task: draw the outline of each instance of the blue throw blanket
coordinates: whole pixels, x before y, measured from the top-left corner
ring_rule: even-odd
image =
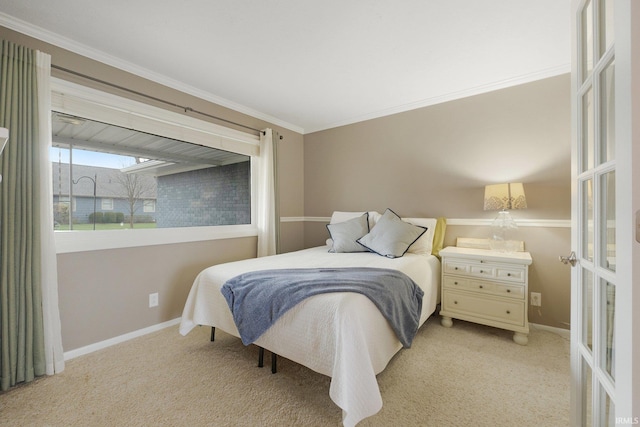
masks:
[[[388,321],[404,347],[410,347],[418,328],[422,305],[423,291],[405,274],[395,269],[359,268],[315,268],[266,270],[244,273],[229,280],[222,286],[221,291],[228,303],[243,343],[247,346],[259,338],[276,320],[301,301],[313,295],[332,292],[353,292],[365,295],[375,304]]]

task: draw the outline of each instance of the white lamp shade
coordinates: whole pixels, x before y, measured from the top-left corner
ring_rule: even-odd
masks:
[[[500,210],[523,209],[527,208],[526,199],[522,183],[507,183],[503,184],[495,184],[485,186],[484,205],[484,210]]]

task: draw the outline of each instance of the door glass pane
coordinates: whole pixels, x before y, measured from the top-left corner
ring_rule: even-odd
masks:
[[[583,268],[582,271],[582,328],[583,326],[582,335],[582,343],[592,351],[593,345],[593,275],[591,271]]]
[[[604,388],[600,385],[600,409],[599,413],[600,413],[598,426],[607,427],[612,427],[616,426],[615,412],[615,408],[614,404],[612,400]]]
[[[601,291],[601,300],[607,303],[602,305],[601,322],[600,330],[602,347],[601,352],[601,368],[611,376],[611,379],[615,379],[615,366],[614,362],[615,354],[614,326],[615,308],[615,285],[606,281],[602,281]]]
[[[582,223],[582,250],[581,257],[590,261],[593,261],[594,253],[594,230],[593,191],[592,179],[581,182],[581,189],[582,205],[581,214],[583,215],[581,223]]]
[[[600,135],[600,163],[608,162],[615,158],[615,127],[614,80],[615,68],[613,60],[603,72],[600,77],[600,124],[601,128]]]
[[[604,55],[607,49],[612,46],[614,39],[614,0],[600,0],[600,11],[599,9],[600,17],[600,56]]]
[[[585,427],[593,427],[592,418],[592,412],[593,407],[592,402],[592,371],[590,367],[587,362],[583,358],[582,361],[582,416],[583,420],[582,425]]]
[[[594,125],[593,102],[593,91],[591,87],[583,96],[582,101],[582,140],[581,149],[582,153],[581,158],[582,160],[581,171],[585,171],[594,167]]]
[[[582,46],[581,50],[582,62],[582,81],[584,82],[591,73],[593,66],[594,59],[593,44],[593,9],[591,0],[587,0],[587,1],[582,12]]]
[[[600,178],[600,205],[602,222],[600,233],[600,265],[612,271],[616,271],[616,243],[615,239],[616,229],[615,206],[615,170],[602,175]]]

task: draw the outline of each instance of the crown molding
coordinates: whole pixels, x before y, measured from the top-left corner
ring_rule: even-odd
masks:
[[[385,109],[374,111],[344,120],[306,129],[216,95],[196,88],[176,80],[95,49],[60,35],[0,12],[0,25],[89,58],[199,98],[293,131],[303,135],[391,115],[481,94],[567,73],[571,71],[570,63],[565,64],[516,77],[445,94]]]
[[[132,63],[116,57],[42,28],[0,12],[0,25],[23,34],[105,64],[193,96],[253,117],[274,124],[301,134],[305,132],[303,128],[298,126],[216,95],[199,89]]]
[[[321,131],[338,127],[409,111],[446,102],[473,96],[540,80],[571,72],[571,64],[568,63],[563,65],[546,69],[512,78],[498,81],[488,84],[472,87],[459,91],[444,94],[439,96],[428,98],[422,100],[372,112],[367,114],[315,128],[305,129],[305,133],[309,133]]]

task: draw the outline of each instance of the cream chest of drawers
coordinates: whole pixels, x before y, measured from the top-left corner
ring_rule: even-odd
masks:
[[[527,345],[529,332],[528,317],[528,267],[532,262],[529,252],[519,252],[509,253],[478,249],[455,247],[448,247],[440,251],[442,261],[441,324],[446,327],[452,327],[454,318],[514,331],[513,341],[522,345]]]

